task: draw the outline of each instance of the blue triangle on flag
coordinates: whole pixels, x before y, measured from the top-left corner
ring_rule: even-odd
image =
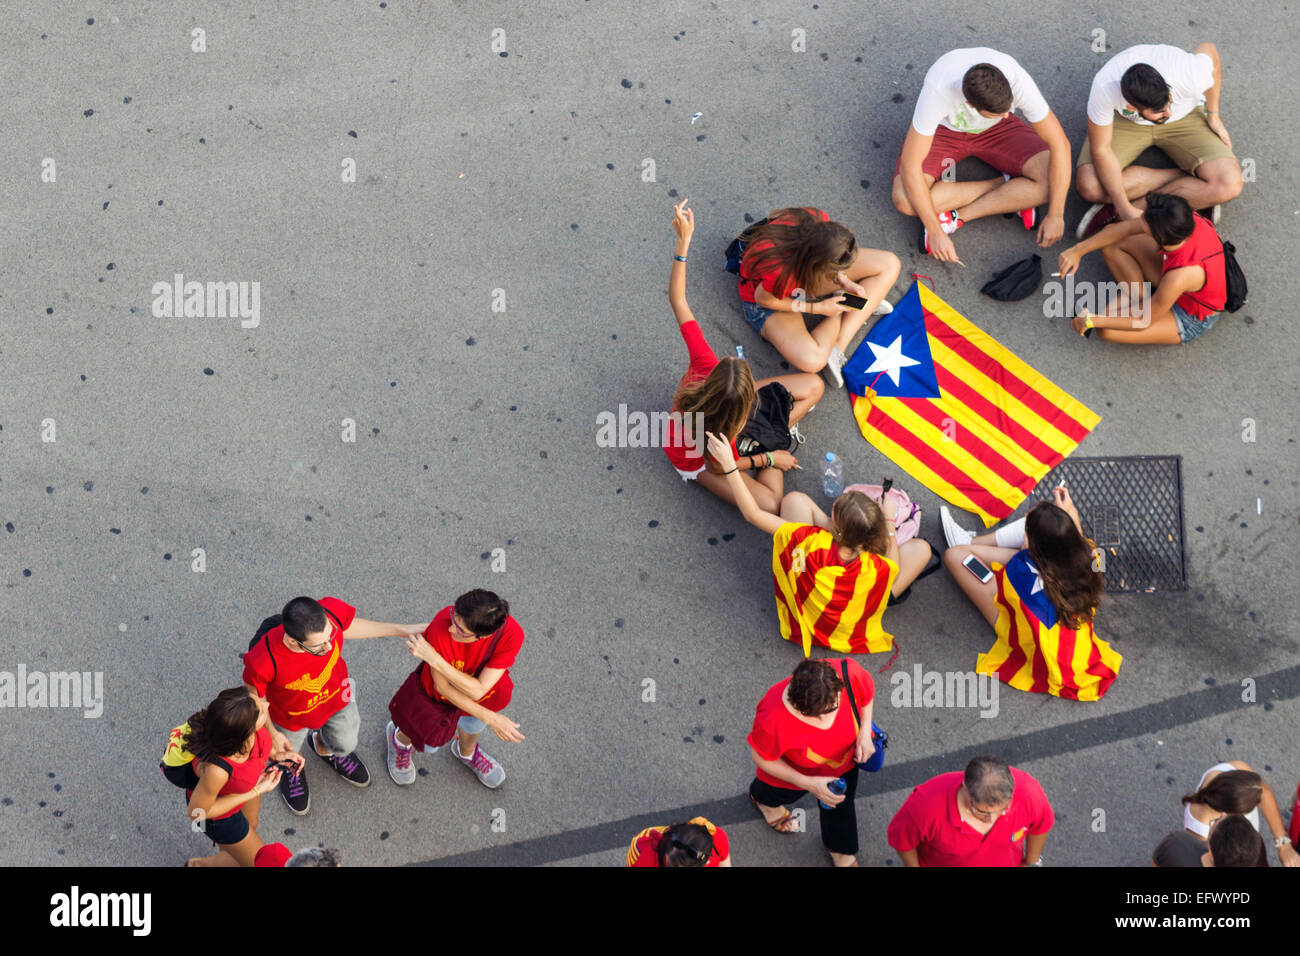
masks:
[[[925,313],[920,300],[918,284],[914,282],[911,288],[894,306],[893,312],[880,318],[871,329],[842,370],[847,389],[862,396],[869,387],[882,397],[940,398],[940,391],[938,386],[925,323]],[[898,376],[898,384],[893,379],[894,373]]]

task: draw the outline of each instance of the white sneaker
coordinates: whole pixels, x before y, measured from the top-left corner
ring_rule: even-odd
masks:
[[[1211,210],[1211,221],[1213,225],[1217,226],[1220,221],[1222,213],[1222,204],[1215,204]]]
[[[882,299],[880,303],[874,310],[873,314],[880,315],[886,315],[892,313],[893,309],[892,305],[887,300]]]
[[[946,506],[941,506],[940,515],[946,541],[949,547],[960,545],[970,545],[976,535],[974,531],[968,531],[962,528],[955,522]]]
[[[448,746],[454,756],[474,773],[481,783],[487,787],[494,789],[500,787],[505,779],[505,773],[503,768],[495,759],[488,755],[476,744],[473,755],[467,758],[461,755],[458,737],[453,737]]]
[[[396,727],[393,721],[389,720],[386,727],[387,749],[387,765],[390,776],[399,786],[406,786],[415,782],[417,774],[412,762],[413,747],[404,747],[396,741]]]
[[[842,373],[842,367],[847,362],[847,358],[841,350],[837,347],[833,347],[827,361],[826,369],[830,371],[837,387],[844,388],[844,381]]]

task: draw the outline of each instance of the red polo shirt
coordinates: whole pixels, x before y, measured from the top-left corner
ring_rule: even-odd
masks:
[[[959,771],[942,774],[915,788],[889,824],[888,843],[898,852],[917,850],[920,866],[1019,866],[1023,860],[1025,836],[1048,833],[1054,823],[1054,814],[1040,785],[1032,776],[1015,768],[1010,768],[1014,783],[1014,793],[1008,811],[999,817],[990,831],[983,836],[960,818],[956,796],[965,776]]]

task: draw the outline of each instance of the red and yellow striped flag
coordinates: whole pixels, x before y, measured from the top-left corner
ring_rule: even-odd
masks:
[[[782,638],[802,644],[804,656],[809,657],[813,642],[841,653],[875,653],[892,649],[893,636],[882,629],[881,620],[899,566],[879,555],[865,551],[848,566],[842,565],[831,532],[814,526],[789,523],[782,525],[774,535],[772,567],[776,600]]]
[[[995,627],[997,641],[991,650],[977,658],[976,673],[993,675],[1017,689],[1081,701],[1100,700],[1118,674],[1123,657],[1096,636],[1091,621],[1073,630],[1061,623],[1026,550],[1021,550],[1004,566],[994,563],[999,614]]]
[[[954,310],[929,289],[915,283],[890,313],[874,325],[843,371],[859,426],[867,441],[945,501],[980,515],[986,527],[1010,515],[1049,470],[1071,453],[1101,418]]]

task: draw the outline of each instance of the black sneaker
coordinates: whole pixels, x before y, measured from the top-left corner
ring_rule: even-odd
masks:
[[[310,799],[305,777],[305,768],[295,774],[283,773],[277,788],[285,803],[292,813],[300,816],[308,814],[310,803]]]
[[[371,780],[367,769],[356,753],[352,752],[344,756],[333,755],[321,758],[331,765],[334,770],[348,782],[355,786],[362,788],[369,786]],[[315,745],[319,734],[315,731],[310,737],[311,749],[319,755]]]

